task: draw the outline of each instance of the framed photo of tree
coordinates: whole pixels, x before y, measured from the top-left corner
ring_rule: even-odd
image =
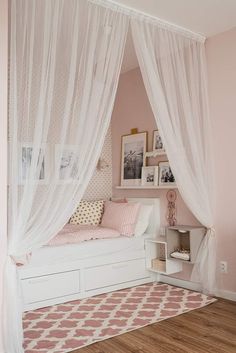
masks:
[[[158,152],[163,152],[164,154],[165,150],[164,146],[162,140],[162,139],[160,135],[159,130],[154,130],[153,133],[153,151]]]
[[[146,165],[145,160],[145,155],[147,147],[147,132],[135,133],[137,134],[126,135],[122,136],[121,157],[121,186],[136,186],[141,185],[142,175],[142,167]]]
[[[150,186],[157,186],[158,184],[158,166],[147,166],[142,168],[142,185],[147,187]]]
[[[176,186],[176,183],[175,178],[171,169],[170,165],[168,161],[164,162],[160,162],[159,165],[159,186]]]

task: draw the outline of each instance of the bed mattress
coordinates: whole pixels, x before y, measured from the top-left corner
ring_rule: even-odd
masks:
[[[39,249],[33,252],[31,256],[30,260],[28,264],[24,266],[25,269],[30,267],[51,265],[70,261],[74,261],[83,260],[96,257],[103,257],[109,255],[130,251],[144,250],[144,239],[149,235],[143,235],[140,237],[129,237],[121,236],[117,238],[107,239],[101,239],[85,241],[85,242],[77,244],[71,244],[56,246],[46,246]]]

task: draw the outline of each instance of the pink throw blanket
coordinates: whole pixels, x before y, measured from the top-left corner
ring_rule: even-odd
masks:
[[[60,232],[53,238],[48,242],[47,246],[53,246],[69,244],[80,243],[84,241],[95,239],[114,238],[119,237],[120,233],[116,230],[103,227],[99,226],[86,225],[82,225],[66,224]]]

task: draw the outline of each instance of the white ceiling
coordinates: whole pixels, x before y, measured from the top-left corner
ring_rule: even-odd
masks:
[[[227,30],[235,26],[236,26],[236,0],[115,0],[119,3],[134,8],[175,24],[186,28],[198,33],[200,33],[208,37]]]
[[[228,30],[236,26],[236,0],[113,0],[116,2],[141,11],[190,30],[204,35],[204,36],[209,37],[221,32]],[[125,52],[125,56],[122,68],[122,73],[138,66],[136,57],[135,55],[131,38],[128,38]]]

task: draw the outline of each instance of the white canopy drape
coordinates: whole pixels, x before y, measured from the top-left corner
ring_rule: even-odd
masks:
[[[67,222],[76,207],[86,188],[96,166],[110,121],[123,55],[128,23],[126,16],[83,1],[71,0],[12,0],[11,19],[10,89],[10,111],[9,134],[10,145],[9,212],[9,256],[20,261],[24,260],[25,255],[48,242]],[[18,287],[16,281],[16,267],[8,258],[6,270],[5,305],[5,348],[7,353],[23,352],[22,343],[21,312]]]
[[[203,291],[213,293],[215,282],[215,254],[216,250],[215,237],[213,226],[213,215],[212,200],[213,194],[211,168],[212,159],[211,150],[211,139],[206,78],[205,49],[203,43],[165,28],[137,19],[132,19],[131,23],[133,39],[144,83],[157,124],[164,142],[170,164],[174,174],[180,194],[189,208],[199,221],[208,229],[204,240],[198,253],[198,257],[193,271],[192,280],[201,282]]]

